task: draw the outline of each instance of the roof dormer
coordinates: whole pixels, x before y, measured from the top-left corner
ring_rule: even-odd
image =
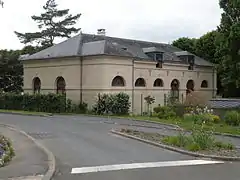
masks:
[[[163,53],[164,53],[161,49],[154,47],[150,47],[146,48],[143,48],[143,52],[150,58],[153,60],[158,61],[158,62],[161,61],[162,63],[163,59]]]
[[[176,56],[178,56],[178,58],[188,64],[189,64],[189,68],[187,69],[192,70],[193,70],[193,69],[195,62],[195,55],[193,55],[193,54],[186,51],[178,51],[180,52],[175,52]]]

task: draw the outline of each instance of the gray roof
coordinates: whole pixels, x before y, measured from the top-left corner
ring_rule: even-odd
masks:
[[[25,56],[21,57],[21,60],[29,60],[38,59],[40,60],[52,58],[65,57],[87,56],[94,55],[107,55],[122,56],[136,58],[140,60],[151,60],[145,53],[150,50],[155,50],[163,52],[163,60],[167,62],[176,63],[186,63],[181,61],[176,54],[176,52],[183,52],[182,50],[168,44],[158,43],[143,41],[127,39],[105,36],[101,35],[85,34],[80,34],[75,36],[61,43],[55,45],[39,52],[29,56]],[[214,66],[209,62],[196,56],[195,57],[195,64],[202,66]]]
[[[240,99],[215,99],[210,101],[210,106],[213,108],[240,108]]]

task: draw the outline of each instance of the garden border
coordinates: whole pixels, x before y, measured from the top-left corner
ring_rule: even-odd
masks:
[[[9,129],[17,132],[20,133],[32,141],[36,144],[38,148],[42,149],[47,155],[48,159],[48,169],[44,176],[43,176],[42,180],[51,180],[55,172],[56,168],[56,163],[55,158],[52,152],[45,147],[45,146],[40,143],[35,139],[31,136],[29,135],[25,132],[21,130],[15,126],[7,124],[4,124],[0,123],[0,127],[1,126],[5,127]],[[15,152],[16,154],[18,153],[16,152]]]
[[[110,132],[114,134],[122,136],[128,138],[140,141],[141,142],[149,144],[155,146],[172,151],[192,156],[197,157],[207,158],[220,160],[227,161],[240,161],[240,157],[221,156],[207,155],[193,152],[185,150],[178,148],[163,144],[154,142],[152,141],[143,139],[135,136],[129,135],[125,133],[122,133],[116,130],[112,129]]]

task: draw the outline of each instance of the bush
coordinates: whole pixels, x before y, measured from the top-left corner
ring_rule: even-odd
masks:
[[[220,122],[220,118],[219,116],[207,113],[203,113],[205,114],[185,114],[184,116],[184,120],[187,121],[191,121],[195,123],[196,124],[200,124],[204,123],[209,124],[216,123]]]
[[[22,95],[18,94],[4,93],[5,94],[0,94],[0,107],[1,109],[14,110],[23,110],[28,111],[45,112],[54,113],[65,112],[66,110],[66,96],[64,95],[51,94],[51,93],[46,95],[42,94],[38,94],[34,95],[26,94]]]
[[[124,93],[119,93],[117,94],[109,94],[111,95],[105,94],[101,95],[101,94],[98,95],[98,99],[96,103],[93,107],[93,112],[96,114],[102,115],[103,114],[111,114],[120,115],[124,115],[129,113],[130,104],[129,99],[129,95],[128,95]]]
[[[202,150],[211,149],[215,141],[215,139],[213,135],[203,130],[195,130],[192,132],[191,139],[192,137],[192,142],[193,142],[199,145],[200,149]]]
[[[227,111],[224,117],[224,119],[226,123],[227,124],[233,126],[239,126],[240,124],[240,113],[239,113],[236,111]]]
[[[154,112],[157,113],[158,118],[161,119],[167,119],[171,118],[176,117],[176,112],[175,114],[174,109],[168,106],[159,106],[154,108]]]

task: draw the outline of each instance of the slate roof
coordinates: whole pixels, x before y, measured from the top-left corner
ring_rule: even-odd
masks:
[[[163,59],[165,62],[178,63],[185,63],[178,58],[175,52],[181,52],[182,50],[168,44],[159,43],[143,41],[127,39],[106,36],[100,35],[88,34],[84,34],[80,34],[75,36],[67,40],[34,54],[29,56],[24,56],[19,59],[22,60],[30,60],[37,59],[41,60],[53,58],[64,57],[72,57],[96,55],[107,55],[122,56],[136,58],[140,60],[152,60],[143,52],[150,49],[156,49],[163,52]],[[196,56],[195,57],[195,64],[202,66],[214,66],[209,62]]]
[[[213,108],[240,108],[240,99],[215,99],[210,101],[210,106]]]

